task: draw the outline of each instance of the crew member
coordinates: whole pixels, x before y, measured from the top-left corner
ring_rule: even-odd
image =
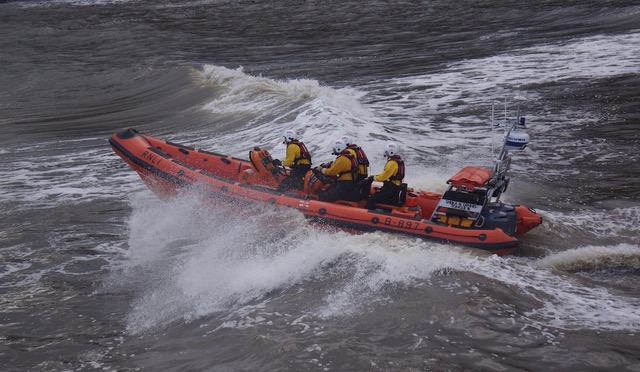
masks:
[[[356,201],[359,199],[359,194],[357,191],[355,179],[357,172],[358,164],[355,156],[351,152],[347,150],[347,144],[341,139],[337,139],[333,145],[333,154],[338,156],[327,169],[321,166],[316,169],[323,174],[335,178],[335,183],[325,190],[319,193],[319,199],[325,201],[330,201],[342,199]]]
[[[402,181],[405,175],[405,166],[399,154],[399,146],[392,142],[386,145],[384,151],[384,155],[387,159],[383,172],[378,175],[367,178],[371,181],[383,182],[383,186],[375,193],[369,196],[368,200],[365,206],[366,209],[374,209],[376,203],[381,203],[397,205],[399,201],[399,196],[401,189]]]
[[[364,180],[368,177],[368,173],[369,161],[363,149],[359,146],[352,142],[352,140],[350,136],[345,135],[340,138],[347,144],[347,149],[355,156],[358,163],[358,171],[357,175],[356,182]]]
[[[286,177],[282,180],[277,190],[281,192],[291,189],[303,190],[303,183],[305,175],[311,168],[311,156],[304,143],[298,140],[297,133],[293,130],[289,129],[284,132],[284,139],[283,143],[287,145],[286,150],[286,157],[281,163],[284,167],[289,167],[290,171]]]
[[[360,194],[360,198],[365,200],[369,197],[372,181],[367,180],[368,174],[369,161],[363,149],[359,146],[352,142],[352,140],[350,136],[345,135],[340,138],[347,144],[347,149],[355,156],[358,163],[358,171],[356,179],[357,186],[359,189]]]

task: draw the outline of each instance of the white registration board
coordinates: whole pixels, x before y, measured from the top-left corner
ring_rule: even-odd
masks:
[[[481,214],[483,206],[481,205],[451,200],[446,199],[442,199],[439,204],[448,208],[467,211],[468,212],[476,213]]]

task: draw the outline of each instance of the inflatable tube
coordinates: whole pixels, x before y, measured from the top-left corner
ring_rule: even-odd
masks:
[[[407,190],[405,204],[400,206],[389,205],[383,210],[368,210],[363,207],[365,201],[353,202],[339,200],[331,202],[317,200],[317,193],[326,184],[310,170],[305,177],[304,191],[292,190],[283,193],[276,190],[281,176],[278,167],[267,150],[256,148],[249,153],[250,161],[204,151],[158,139],[131,130],[112,135],[109,141],[114,151],[134,169],[151,189],[162,197],[186,190],[190,192],[239,204],[270,204],[295,209],[311,220],[351,230],[397,233],[445,242],[452,242],[482,249],[500,255],[509,253],[518,246],[518,240],[511,234],[525,232],[539,225],[543,221],[534,211],[523,206],[512,206],[500,203],[493,203],[490,209],[483,210],[483,223],[470,226],[463,216],[450,215],[450,220],[440,221],[431,217],[444,195],[425,191]],[[478,179],[469,181],[474,176],[467,173],[457,179],[469,186],[479,185],[486,177],[486,173]]]

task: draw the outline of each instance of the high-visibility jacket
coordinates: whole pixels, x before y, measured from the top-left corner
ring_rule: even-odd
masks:
[[[286,157],[282,163],[284,166],[291,167],[292,165],[311,164],[311,157],[304,143],[296,140],[292,140],[292,141],[288,143],[286,151]]]
[[[374,180],[380,182],[391,182],[399,187],[401,185],[405,175],[405,170],[404,163],[398,154],[390,158],[389,158],[383,170],[383,172],[378,175],[374,176]]]
[[[352,155],[350,151],[346,150],[340,153],[336,159],[329,168],[323,168],[322,173],[329,176],[336,177],[338,181],[350,181],[354,180],[357,173],[358,164],[356,158]]]

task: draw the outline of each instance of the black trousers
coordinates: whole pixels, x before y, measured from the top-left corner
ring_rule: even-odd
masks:
[[[283,192],[292,189],[303,190],[303,184],[306,173],[310,170],[311,166],[308,164],[304,164],[300,165],[295,165],[291,167],[289,173],[281,182],[276,191]]]
[[[359,199],[362,200],[368,200],[370,193],[371,187],[373,180],[369,179],[365,178],[363,178],[357,182],[358,186],[359,194]],[[359,179],[361,178],[359,174]]]
[[[336,181],[333,185],[326,190],[319,193],[319,200],[325,201],[344,200],[355,201],[359,200],[359,190],[356,186],[356,181]]]
[[[401,187],[391,182],[384,182],[383,186],[375,193],[369,196],[369,198],[365,206],[366,209],[374,209],[376,203],[381,203],[394,205],[398,205],[399,199],[399,195]]]

